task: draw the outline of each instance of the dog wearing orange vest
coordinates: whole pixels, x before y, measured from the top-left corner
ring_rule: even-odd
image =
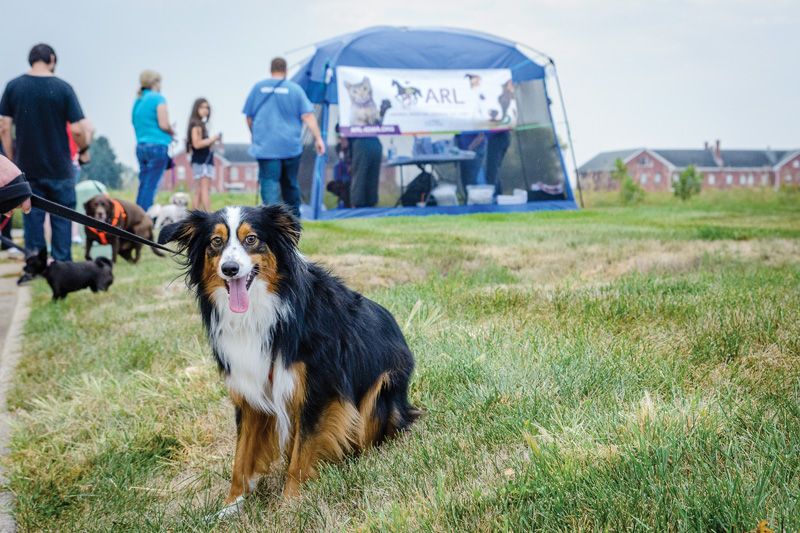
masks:
[[[84,208],[87,215],[98,220],[121,228],[146,239],[153,240],[153,223],[142,208],[132,203],[107,196],[99,193],[84,204]],[[91,247],[96,242],[103,245],[110,244],[112,248],[112,261],[116,263],[118,255],[130,262],[134,263],[138,262],[141,252],[142,244],[131,242],[86,226],[86,244],[85,259],[91,261]],[[153,248],[155,255],[163,256],[164,255]]]

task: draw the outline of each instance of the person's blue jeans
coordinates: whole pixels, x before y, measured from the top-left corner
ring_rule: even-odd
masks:
[[[502,162],[511,143],[511,133],[507,131],[489,134],[486,153],[486,183],[495,185],[495,196],[502,193],[503,188],[500,178],[500,170],[502,166]]]
[[[159,144],[145,143],[139,143],[136,148],[136,154],[140,169],[139,176],[139,186],[136,203],[146,211],[152,206],[161,179],[169,159],[168,152],[168,146]]]
[[[299,185],[297,179],[300,161],[300,156],[282,159],[258,159],[259,171],[259,182],[262,201],[265,205],[280,203],[282,198],[283,202],[291,208],[296,217],[300,217],[300,203],[301,199]]]
[[[366,207],[373,207],[377,205],[379,198],[379,183],[383,150],[380,140],[376,137],[357,137],[350,140],[350,146],[352,157],[351,203],[355,208]]]
[[[484,142],[474,149],[475,154],[475,158],[471,160],[460,161],[460,172],[462,183],[466,191],[466,185],[478,185],[478,177],[484,164],[486,152],[486,142]]]
[[[75,177],[57,179],[30,179],[32,193],[67,207],[74,209],[76,205]],[[50,215],[51,233],[51,255],[55,260],[64,261],[71,261],[71,222],[61,217]],[[29,253],[34,253],[47,248],[44,231],[45,212],[37,208],[33,208],[30,213],[23,217],[25,248]]]

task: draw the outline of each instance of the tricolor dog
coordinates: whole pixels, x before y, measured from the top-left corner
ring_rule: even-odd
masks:
[[[323,268],[305,259],[298,251],[301,225],[284,206],[229,207],[215,213],[191,211],[185,220],[162,228],[159,242],[176,242],[185,256],[187,283],[195,292],[212,350],[236,408],[237,443],[227,509],[232,509],[243,496],[254,489],[257,477],[283,456],[288,464],[284,496],[297,495],[302,482],[316,475],[320,461],[338,461],[347,454],[362,451],[408,427],[420,413],[409,403],[407,392],[415,361],[396,321],[386,309],[349,288]]]

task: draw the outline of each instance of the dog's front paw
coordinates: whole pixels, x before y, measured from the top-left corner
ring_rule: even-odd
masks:
[[[215,521],[224,519],[236,514],[240,511],[244,503],[245,495],[240,495],[232,502],[228,504],[215,514],[208,518],[212,521]]]

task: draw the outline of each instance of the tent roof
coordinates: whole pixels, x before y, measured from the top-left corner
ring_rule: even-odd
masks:
[[[335,74],[325,90],[326,67],[350,66],[378,68],[417,69],[475,69],[510,68],[514,81],[524,81],[544,78],[544,68],[518,50],[515,43],[487,34],[462,29],[438,28],[377,26],[317,43],[315,52],[293,77],[293,81],[301,85],[314,103],[338,103]]]

